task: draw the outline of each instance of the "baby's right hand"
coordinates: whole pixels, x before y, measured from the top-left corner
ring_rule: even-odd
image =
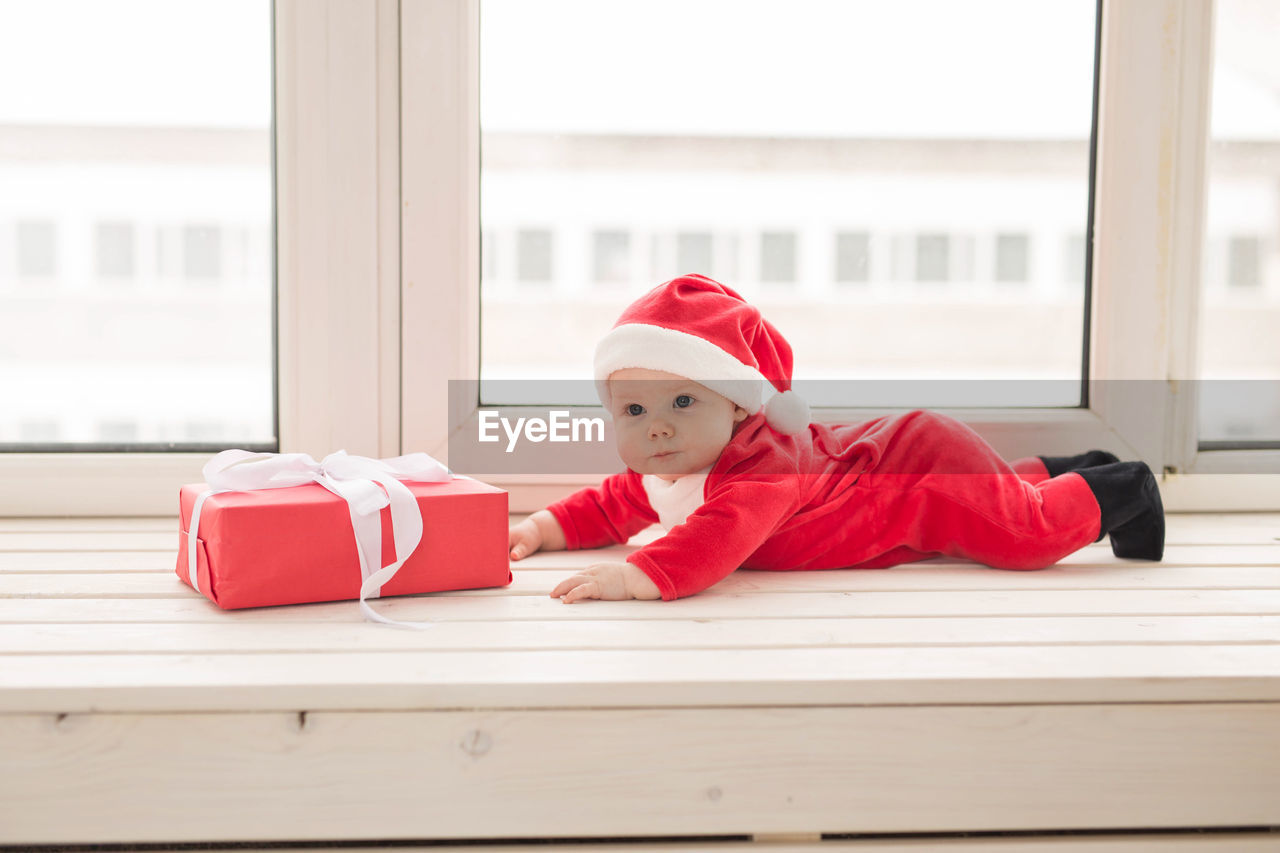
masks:
[[[530,518],[525,520],[509,528],[509,552],[511,560],[516,561],[535,553],[542,545],[542,535],[535,522]]]

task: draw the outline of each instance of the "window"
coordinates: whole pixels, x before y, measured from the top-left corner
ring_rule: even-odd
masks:
[[[796,238],[795,233],[765,232],[761,235],[760,278],[762,282],[773,283],[794,283],[797,279]]]
[[[593,278],[597,283],[610,284],[624,283],[630,281],[630,234],[620,231],[598,231],[593,234],[593,249],[592,260]]]
[[[228,431],[224,422],[216,419],[192,420],[184,424],[184,437],[188,442],[197,443],[216,443],[226,439]]]
[[[0,227],[13,234],[13,264],[0,264],[0,450],[23,452],[36,445],[48,451],[207,451],[205,435],[164,438],[170,424],[214,419],[236,425],[212,441],[272,450],[277,446],[275,390],[272,119],[271,0],[193,0],[186,2],[47,0],[39,3],[0,2],[0,79],[23,83],[0,87]],[[35,300],[31,288],[6,286],[12,274],[48,285]],[[134,282],[125,300],[118,289],[99,282]],[[184,286],[236,279],[236,288]]]
[[[711,276],[713,267],[713,239],[711,233],[689,232],[677,233],[676,248],[676,266],[679,272],[673,272],[672,275],[695,273]]]
[[[130,223],[104,222],[97,225],[95,231],[96,274],[102,278],[115,279],[132,277],[135,273],[135,245],[134,228]]]
[[[1234,288],[1255,288],[1260,282],[1260,265],[1261,247],[1259,239],[1255,237],[1231,237],[1229,244],[1227,283]]]
[[[549,282],[552,278],[552,233],[548,230],[521,230],[517,236],[517,278],[523,282]]]
[[[1199,448],[1280,448],[1280,309],[1280,202],[1280,172],[1276,167],[1280,153],[1280,58],[1265,35],[1280,32],[1280,5],[1249,0],[1217,0],[1211,112],[1207,156],[1207,197],[1204,232],[1199,323]]]
[[[98,426],[98,437],[101,442],[108,444],[128,444],[136,441],[138,437],[137,423],[130,420],[110,420],[101,422]]]
[[[1160,376],[1181,352],[1232,363],[1280,364],[1268,342],[1278,249],[1264,191],[1238,195],[1244,155],[1275,163],[1271,140],[1245,135],[1226,161],[1216,139],[1209,152],[1212,185],[1204,224],[1170,225],[1166,207],[1196,209],[1202,122],[1192,109],[1212,70],[1194,41],[1215,29],[1200,3],[875,3],[802,1],[774,16],[765,43],[804,45],[797,62],[759,63],[760,34],[706,0],[638,7],[631,39],[649,53],[612,41],[617,5],[499,0],[402,0],[388,19],[385,5],[312,0],[276,6],[294,17],[278,26],[281,199],[281,386],[305,403],[344,389],[342,406],[283,403],[284,449],[441,453],[447,439],[438,405],[448,380],[514,364],[530,375],[582,376],[594,342],[638,292],[676,272],[677,232],[712,234],[713,274],[761,303],[796,346],[797,368],[811,377],[922,377],[1078,377],[1082,341],[1094,376]],[[138,181],[102,184],[72,222],[50,205],[7,209],[0,219],[0,381],[6,401],[34,399],[49,371],[28,371],[18,388],[11,352],[34,356],[46,335],[21,304],[65,293],[156,311],[142,297],[174,295],[199,305],[197,319],[154,324],[180,343],[205,335],[212,318],[241,337],[239,355],[207,346],[208,362],[166,385],[151,368],[138,370],[142,392],[125,391],[137,412],[0,411],[0,442],[31,446],[95,441],[102,419],[137,417],[137,450],[153,439],[192,448],[193,435],[272,443],[269,323],[253,325],[271,312],[272,233],[267,86],[224,101],[187,95],[236,89],[228,78],[268,80],[265,3],[260,27],[231,0],[207,19],[233,18],[198,64],[223,74],[202,86],[181,79],[172,99],[204,140],[236,141],[214,157],[217,179],[182,194],[191,201],[243,180],[235,194],[251,214],[183,202],[142,210]],[[1172,445],[1160,415],[1121,422],[1093,396],[1085,409],[1065,397],[1044,410],[964,414],[977,430],[1014,450],[1075,450],[1101,440]],[[915,283],[915,236],[951,234],[951,274],[962,277],[965,235],[978,235],[977,273],[995,278],[992,234],[1028,234],[1028,286],[985,289]],[[225,277],[238,275],[234,229],[248,226],[258,242],[244,287],[185,287],[184,226],[222,226]],[[134,223],[137,286],[126,299],[84,280],[95,272],[94,223]],[[1158,250],[1199,245],[1213,246],[1195,325],[1156,324],[1199,274],[1194,263],[1150,269]],[[760,286],[757,238],[763,228],[797,234],[799,288]],[[628,231],[634,266],[629,284],[591,290],[592,233]],[[19,287],[18,222],[52,222],[54,272]],[[519,229],[553,234],[549,288],[516,287]],[[86,5],[84,27],[49,31],[93,34],[113,55],[84,54],[92,67],[113,70],[120,43],[93,10],[128,17],[139,7],[126,1]],[[94,332],[129,341],[138,365],[160,366],[176,352],[99,309]],[[1100,57],[1107,108],[1098,112],[1097,186],[1090,187],[1093,24],[1109,34]],[[841,267],[838,234],[867,232],[865,282],[825,288]],[[1257,286],[1230,286],[1229,239],[1258,237]],[[0,3],[0,36],[40,32],[66,5],[52,0],[24,7],[22,28],[9,26]],[[1266,477],[1240,477],[1196,508],[1278,508],[1238,496]],[[0,151],[17,150],[11,109],[28,87],[0,87]],[[679,51],[707,60],[670,81],[653,60],[652,45]],[[195,461],[153,480],[156,514],[171,512],[170,484],[199,474]],[[120,454],[120,475],[140,480],[155,462],[201,454]],[[0,186],[49,177],[30,160],[17,168],[0,157]],[[111,136],[109,116],[81,138],[103,152],[135,150]],[[43,66],[0,48],[0,72],[16,80]],[[1163,460],[1178,466],[1239,455],[1215,450]],[[329,116],[327,132],[287,125],[290,117]],[[263,49],[243,53],[228,47],[247,34],[261,35]],[[1258,445],[1234,415],[1221,434]],[[513,511],[546,504],[512,486]],[[42,475],[78,460],[66,455],[40,461]],[[81,73],[58,85],[66,92],[98,81]],[[163,419],[136,404],[167,396]],[[58,122],[35,110],[23,132]],[[1168,164],[1149,156],[1175,134]],[[871,50],[849,50],[849,32],[865,35]],[[254,103],[263,106],[249,122],[229,114]],[[1198,481],[1188,476],[1168,496],[1170,504]],[[1086,292],[1098,323],[1084,334]],[[1171,427],[1196,438],[1195,416]],[[1090,232],[1090,200],[1106,227]],[[1024,409],[1027,397],[990,402]],[[851,76],[877,85],[840,87]],[[101,511],[138,511],[114,501]],[[847,13],[857,26],[829,26]],[[506,52],[511,75],[493,65]],[[789,76],[761,81],[781,65]],[[922,9],[936,26],[921,32]]]
[[[939,234],[923,234],[916,237],[915,270],[916,281],[927,282],[939,282],[948,280],[950,264],[950,241],[947,235]]]
[[[638,6],[617,40],[617,4],[485,1],[481,4],[402,2],[405,201],[407,331],[444,320],[459,333],[429,347],[406,335],[406,446],[442,446],[446,438],[430,398],[409,392],[472,370],[494,376],[509,332],[523,324],[548,331],[515,351],[534,376],[550,364],[580,378],[596,341],[624,305],[674,267],[676,231],[713,232],[718,273],[766,306],[796,346],[797,366],[811,375],[1080,377],[1086,356],[1091,378],[1163,378],[1194,341],[1170,301],[1186,298],[1195,263],[1150,264],[1165,249],[1176,255],[1201,240],[1200,225],[1184,213],[1197,209],[1204,118],[1195,114],[1198,93],[1206,91],[1210,3],[819,3],[802,0],[767,18],[772,31],[761,38],[744,18],[703,1]],[[530,302],[513,288],[479,292],[477,306],[444,288],[435,302],[416,296],[427,277],[473,284],[481,229],[515,229],[554,197],[571,202],[556,232],[573,262],[555,269],[561,301]],[[1114,416],[1124,399],[1103,400],[1091,382],[1087,404],[1079,409],[964,414],[1014,451],[1077,450],[1096,441],[1119,450],[1176,445],[1171,429],[1194,435],[1193,423],[1130,410],[1138,425]],[[1029,234],[1028,286],[1000,288],[915,286],[913,237],[927,231],[959,235]],[[814,237],[801,288],[758,287],[755,236],[763,226]],[[632,229],[637,265],[632,283],[610,294],[587,289],[589,234],[624,221]],[[874,221],[866,286],[823,288],[835,265],[829,235]],[[1091,150],[1092,60],[1101,68],[1097,147]],[[653,51],[698,59],[667,81]],[[758,44],[804,46],[796,63],[778,55],[761,64]],[[893,134],[874,135],[887,105],[909,104]],[[870,74],[829,65],[832,55],[856,64],[871,45]],[[904,281],[896,281],[896,236],[908,237]],[[976,271],[995,277],[990,242],[978,251]],[[834,6],[860,17],[855,27],[830,26]],[[959,78],[996,67],[991,88]],[[884,16],[914,16],[916,26],[886,27]],[[468,222],[473,234],[448,235],[453,221]],[[946,39],[963,46],[960,57],[936,46]],[[1181,450],[1152,462],[1188,463]],[[850,76],[876,85],[838,88]],[[1262,233],[1233,225],[1217,235]],[[417,356],[460,351],[449,362]],[[1095,56],[1094,32],[1109,34]],[[1096,326],[1084,328],[1086,299]],[[728,246],[734,235],[744,235],[740,252]],[[1168,496],[1186,495],[1187,477]],[[983,91],[998,108],[981,110]]]
[[[183,229],[183,252],[185,277],[190,280],[216,280],[222,277],[222,232],[215,226],[188,226]]]
[[[54,276],[57,272],[57,256],[58,250],[57,229],[54,223],[42,221],[24,221],[17,225],[17,266],[19,276],[27,278],[45,278]]]
[[[996,282],[1010,282],[1025,283],[1029,277],[1029,237],[1024,234],[998,234],[996,239],[995,278]]]
[[[836,234],[836,245],[835,280],[840,283],[866,283],[870,277],[870,238],[867,232],[847,232]]]
[[[480,224],[485,231],[542,211],[567,241],[582,233],[590,263],[585,276],[568,267],[551,271],[561,303],[531,307],[510,290],[481,292],[481,374],[512,363],[509,314],[539,326],[534,313],[568,333],[544,342],[526,341],[521,358],[529,365],[576,365],[587,376],[592,347],[627,303],[675,274],[705,273],[755,301],[793,342],[797,377],[972,378],[1083,377],[1084,270],[1075,287],[981,288],[995,273],[988,246],[976,251],[978,235],[995,235],[1011,220],[1049,234],[1087,231],[1097,6],[1086,0],[939,2],[935,0],[804,0],[752,15],[717,0],[639,4],[620,29],[614,5],[561,0],[482,0],[479,17]],[[579,300],[604,251],[591,235],[630,222],[653,263],[620,287]],[[1031,266],[1028,242],[1006,241],[999,275],[1035,286],[1037,276],[1058,274],[1053,265]],[[1061,329],[1050,345],[1034,351],[999,331],[1006,324]],[[851,222],[874,223],[886,258],[871,264],[871,232],[847,228]],[[655,62],[655,44],[663,56],[697,57],[697,62]],[[847,335],[853,321],[875,333]],[[991,297],[1002,301],[998,311],[979,309]],[[741,253],[729,244],[731,235],[744,236]],[[770,45],[769,62],[760,62],[761,44]],[[888,347],[910,335],[912,347]],[[1080,405],[1080,392],[1060,402]]]
[[[19,424],[17,438],[20,443],[43,444],[59,441],[61,431],[59,423],[53,420],[23,419]]]

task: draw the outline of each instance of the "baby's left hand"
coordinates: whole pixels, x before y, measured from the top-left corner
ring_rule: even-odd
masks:
[[[661,594],[656,585],[642,570],[630,563],[610,563],[596,564],[558,584],[551,593],[551,597],[563,597],[562,602],[567,604],[583,599],[622,600],[634,599],[649,600],[661,599]]]

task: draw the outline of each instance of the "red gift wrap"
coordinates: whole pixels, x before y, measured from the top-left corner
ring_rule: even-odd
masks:
[[[198,590],[223,609],[358,599],[362,580],[359,556],[347,502],[317,483],[287,488],[224,492],[208,496],[201,510],[197,543]],[[422,540],[397,573],[381,587],[381,597],[430,592],[504,586],[513,580],[508,561],[508,495],[505,491],[468,478],[456,478],[446,482],[403,482],[416,498],[423,520]],[[181,531],[176,573],[189,586],[188,530],[195,500],[209,486],[197,483],[180,488]],[[382,567],[396,562],[390,507],[381,509]]]

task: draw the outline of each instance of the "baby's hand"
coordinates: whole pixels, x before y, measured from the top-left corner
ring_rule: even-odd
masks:
[[[520,560],[540,550],[549,551],[563,550],[566,546],[565,535],[559,523],[551,513],[545,509],[535,512],[523,521],[509,528],[509,553],[511,561]]]
[[[538,527],[531,518],[525,520],[509,528],[509,552],[511,560],[519,560],[538,551],[542,544],[542,536]]]
[[[558,584],[551,593],[551,597],[563,597],[562,602],[568,604],[582,599],[623,600],[633,599],[648,600],[661,599],[661,594],[656,585],[645,573],[633,564],[624,563],[602,563],[596,564]]]

